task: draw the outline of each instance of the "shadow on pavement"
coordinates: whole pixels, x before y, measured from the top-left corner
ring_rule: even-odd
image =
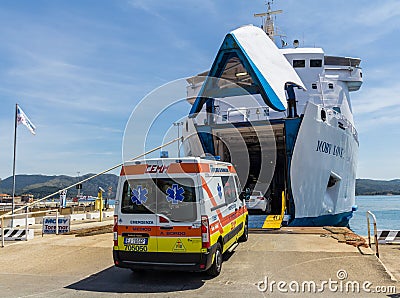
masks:
[[[191,290],[200,288],[209,277],[205,273],[189,272],[152,271],[138,272],[133,272],[128,269],[121,269],[113,266],[90,276],[84,279],[65,287],[68,289],[81,290],[95,292],[131,293],[156,293]]]

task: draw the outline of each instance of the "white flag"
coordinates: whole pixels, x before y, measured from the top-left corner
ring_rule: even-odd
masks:
[[[17,123],[20,124],[22,123],[24,125],[29,129],[31,133],[35,135],[35,132],[36,128],[29,119],[19,106],[17,106]]]

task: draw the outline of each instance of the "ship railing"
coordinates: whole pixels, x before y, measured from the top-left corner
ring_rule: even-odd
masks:
[[[267,106],[260,106],[258,107],[241,107],[229,108],[225,110],[221,110],[217,109],[216,112],[215,123],[219,124],[224,123],[244,122],[251,121],[255,121],[270,120],[270,108]]]
[[[374,219],[373,220],[374,234],[375,252],[376,255],[379,259],[379,249],[377,231],[377,224],[375,215],[370,211],[368,211],[366,212],[368,231],[368,242],[370,249],[371,247],[371,235],[370,222],[370,218]]]
[[[219,124],[241,122],[271,120],[271,114],[269,106],[260,106],[258,107],[238,107],[225,109],[223,110],[217,107],[214,117],[214,123]],[[344,115],[337,111],[331,108],[325,108],[329,117],[334,118],[338,120],[338,124],[342,129],[346,129],[352,134],[358,144],[358,133],[356,129],[353,125]],[[198,119],[201,124],[203,119]],[[277,116],[274,114],[273,119]],[[283,118],[286,115],[282,114]]]
[[[326,108],[327,112],[328,115],[337,119],[340,123],[339,125],[343,128],[349,130],[357,142],[358,144],[358,133],[356,129],[350,121],[342,114],[335,110],[331,108]]]

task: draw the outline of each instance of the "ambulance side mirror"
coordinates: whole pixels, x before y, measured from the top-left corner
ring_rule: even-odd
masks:
[[[241,200],[248,200],[250,198],[251,192],[250,188],[246,188],[245,190],[241,192],[240,197]]]

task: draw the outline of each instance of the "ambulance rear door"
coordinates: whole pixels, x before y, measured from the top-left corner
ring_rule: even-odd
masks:
[[[155,258],[158,250],[157,241],[157,217],[156,212],[157,200],[156,195],[157,191],[156,184],[156,174],[146,173],[147,169],[152,167],[153,165],[140,164],[129,167],[125,167],[127,178],[122,187],[122,197],[120,207],[120,211],[118,219],[118,234],[121,239],[119,239],[119,250],[136,253],[129,256],[129,261],[150,261]],[[153,254],[148,255],[149,251]],[[157,161],[153,162],[155,166]]]
[[[177,174],[171,173],[165,174],[158,174],[157,181],[157,198],[158,252],[167,254],[171,253],[175,254],[200,253],[202,248],[201,235],[201,220],[199,204],[199,188],[195,186],[200,184],[199,174],[193,174],[183,173]],[[177,260],[185,260],[185,258],[177,258]]]

